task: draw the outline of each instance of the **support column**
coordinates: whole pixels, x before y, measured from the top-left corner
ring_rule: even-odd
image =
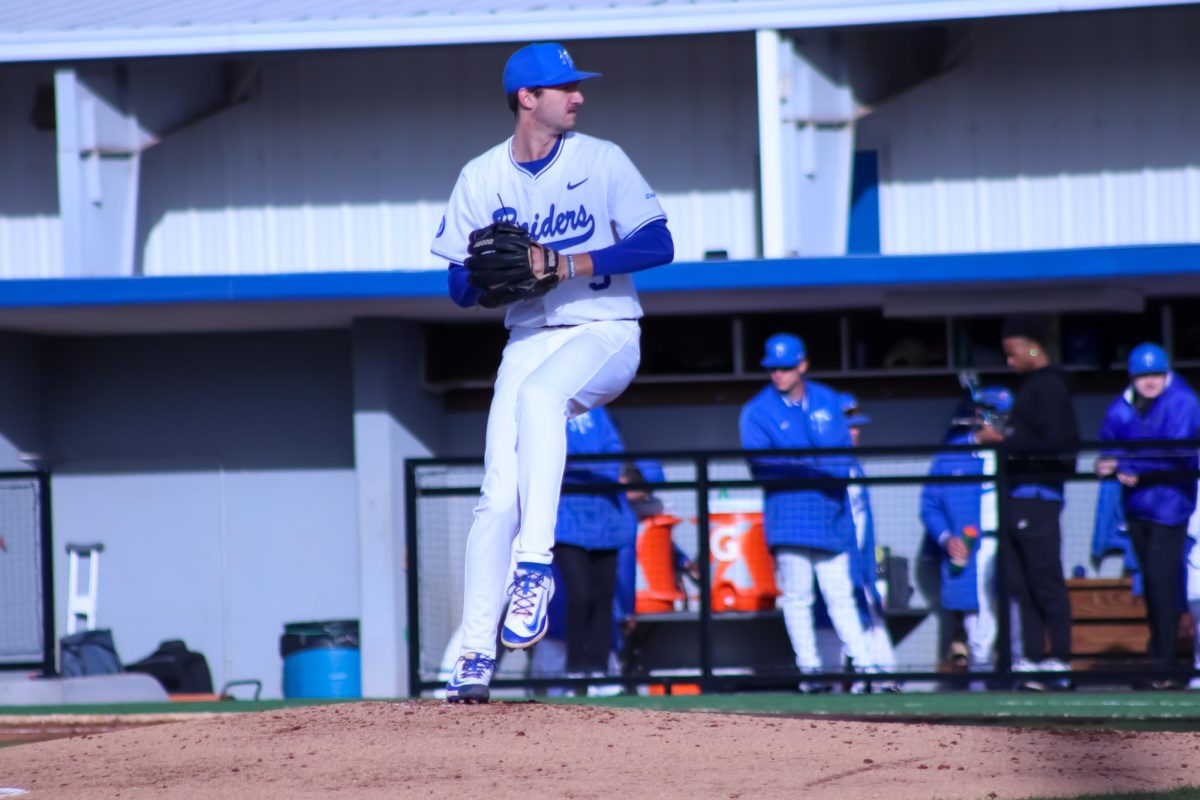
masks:
[[[65,276],[128,276],[134,273],[134,250],[141,151],[157,140],[140,129],[135,116],[129,111],[128,82],[124,71],[116,67],[85,77],[73,68],[62,68],[55,72],[55,83],[59,202],[63,236],[63,263]]]
[[[835,34],[799,34],[802,40],[771,30],[757,31],[756,46],[758,67],[761,219],[764,258],[845,255],[846,249],[854,141],[854,123],[858,110],[846,77],[845,59]]]
[[[421,331],[415,323],[389,320],[357,320],[354,326],[355,456],[358,491],[358,529],[360,576],[360,630],[363,692],[365,697],[399,697],[408,695],[407,599],[408,581],[416,579],[414,565],[409,563],[405,552],[404,503],[404,459],[431,456],[439,450],[444,413],[436,397],[421,386]]]

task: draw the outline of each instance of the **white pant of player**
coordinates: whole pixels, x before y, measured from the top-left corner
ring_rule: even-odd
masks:
[[[869,621],[864,632],[873,665],[884,671],[895,671],[897,665],[895,653],[886,622],[881,610],[874,601],[869,589],[864,589]],[[863,550],[865,544],[866,524],[856,524],[856,538],[859,551]]]
[[[886,624],[886,619],[873,602],[868,602],[868,610],[870,622],[864,627],[864,634],[873,665],[881,672],[895,671],[897,666],[895,653]],[[816,630],[816,644],[822,669],[830,671],[841,671],[848,653],[835,631],[822,627]]]
[[[993,656],[998,629],[997,600],[994,581],[995,563],[998,543],[996,537],[982,537],[976,558],[977,596],[979,604],[979,610],[964,612],[963,622],[967,638],[970,668],[977,671],[987,671],[993,667]]]
[[[487,424],[484,476],[481,495],[466,545],[462,651],[495,657],[497,628],[507,600],[510,564],[516,562],[551,563],[558,504],[566,457],[566,420],[615,399],[633,380],[640,358],[640,330],[636,320],[597,321],[567,328],[513,329],[500,364]]]
[[[835,630],[857,671],[869,671],[875,668],[855,600],[849,570],[849,554],[828,552],[810,548],[781,548],[775,554],[777,581],[783,594],[780,601],[788,634],[801,672],[815,672],[821,670],[821,661],[817,648],[812,609],[815,598],[813,589],[815,577]]]

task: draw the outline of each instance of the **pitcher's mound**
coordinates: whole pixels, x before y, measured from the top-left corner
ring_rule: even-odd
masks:
[[[1053,732],[915,724],[854,722],[509,703],[455,707],[432,701],[359,703],[208,717],[104,734],[0,749],[0,780],[5,787],[28,789],[27,800],[235,798],[257,800],[336,797],[354,800],[419,797],[535,798],[773,798],[923,800],[959,798],[1016,798],[1175,788],[1200,782],[1194,767],[1200,760],[1200,733]]]

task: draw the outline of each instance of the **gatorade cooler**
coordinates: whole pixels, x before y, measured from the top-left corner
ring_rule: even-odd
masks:
[[[672,544],[672,530],[680,520],[674,516],[659,514],[643,520],[639,528],[637,540],[637,562],[635,610],[637,614],[673,611],[677,602],[686,599],[676,580]]]
[[[774,561],[766,544],[761,512],[734,512],[710,514],[710,544],[712,571],[712,612],[769,610],[775,608],[779,593],[774,576]]]

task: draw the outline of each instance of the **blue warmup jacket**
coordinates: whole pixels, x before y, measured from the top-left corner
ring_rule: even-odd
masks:
[[[1132,542],[1129,538],[1123,507],[1123,487],[1117,480],[1106,480],[1099,483],[1096,514],[1091,547],[1091,555],[1098,560],[1113,552],[1120,552],[1123,556],[1123,565],[1125,572],[1132,578],[1132,595],[1142,596],[1142,577]]]
[[[607,495],[563,494],[560,499],[555,534],[555,542],[589,549],[618,549],[636,541],[637,521],[623,492]],[[567,422],[567,455],[610,453],[624,452],[623,443],[607,412],[598,407]],[[572,464],[568,459],[563,484],[615,483],[620,477],[620,461]]]
[[[850,447],[851,441],[837,395],[832,389],[814,381],[805,381],[805,396],[799,405],[790,404],[769,384],[743,407],[739,423],[742,447],[749,450],[837,447]],[[768,546],[804,546],[835,552],[846,552],[855,546],[855,533],[847,505],[844,485],[817,489],[768,491],[765,496],[764,527]],[[758,480],[822,476],[849,477],[852,459],[846,456],[800,457],[763,457],[749,458],[751,473]]]
[[[973,552],[965,568],[958,574],[952,574],[949,556],[938,541],[943,533],[960,534],[967,525],[980,529],[983,485],[974,483],[956,484],[926,484],[922,489],[920,503],[920,516],[933,550],[940,555],[941,605],[947,610],[976,611],[980,608],[977,587],[977,550]],[[930,475],[984,475],[984,458],[969,451],[937,454],[931,464]],[[968,432],[950,439],[947,444],[957,445],[973,443],[973,435]]]
[[[1133,388],[1129,388],[1110,405],[1100,432],[1100,439],[1106,441],[1146,439],[1196,439],[1200,430],[1200,406],[1194,393],[1184,380],[1170,372],[1166,389],[1142,414],[1133,405]],[[1126,516],[1167,525],[1185,525],[1196,507],[1197,483],[1196,478],[1179,478],[1124,490],[1123,503]],[[1104,451],[1118,458],[1118,471],[1136,474],[1167,470],[1196,470],[1198,461],[1195,449],[1161,450],[1123,453],[1119,450]]]

